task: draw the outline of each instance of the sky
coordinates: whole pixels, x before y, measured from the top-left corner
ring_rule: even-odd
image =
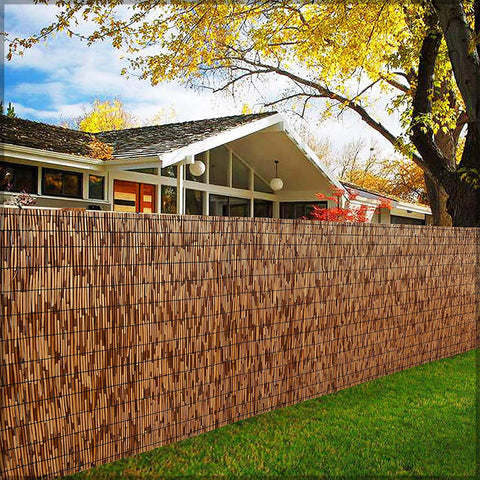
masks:
[[[239,114],[246,102],[255,111],[261,103],[251,91],[246,98],[234,98],[230,95],[193,90],[175,82],[162,83],[152,87],[149,82],[133,77],[127,78],[120,73],[126,62],[122,57],[124,53],[111,47],[109,43],[100,43],[89,46],[76,39],[69,38],[62,33],[45,43],[38,45],[26,51],[24,56],[3,62],[4,85],[3,98],[5,103],[12,102],[18,117],[55,124],[71,121],[86,112],[95,99],[110,100],[117,98],[123,101],[127,111],[131,113],[142,123],[146,123],[161,110],[176,111],[175,122]],[[312,119],[308,124],[318,139],[329,139],[335,150],[340,151],[347,142],[362,138],[366,140],[365,156],[369,154],[370,143],[375,143],[377,149],[387,155],[393,153],[392,146],[362,122],[355,114],[347,112],[339,118],[335,117],[317,125]],[[25,36],[37,32],[52,21],[55,11],[51,6],[14,3],[4,5],[4,30],[11,36]],[[396,120],[384,116],[383,120],[390,128],[395,128]]]

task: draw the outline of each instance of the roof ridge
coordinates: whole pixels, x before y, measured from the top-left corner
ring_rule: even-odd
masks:
[[[27,122],[60,129],[81,134],[90,135],[95,135],[104,133],[121,132],[133,130],[138,130],[146,128],[151,128],[167,126],[180,125],[208,121],[224,120],[234,118],[242,118],[255,117],[270,116],[278,113],[278,111],[272,111],[268,112],[262,112],[250,114],[243,114],[206,118],[195,120],[191,120],[152,125],[146,125],[138,127],[133,127],[115,130],[105,130],[94,132],[88,132],[72,128],[45,122],[18,117],[10,117],[5,114],[0,114],[0,118],[8,119],[8,121],[16,121]]]
[[[196,120],[190,120],[179,122],[164,123],[162,124],[146,125],[138,127],[132,127],[123,129],[113,130],[109,130],[94,132],[94,135],[106,133],[121,132],[144,129],[148,128],[165,127],[167,126],[182,125],[210,121],[225,120],[235,118],[261,117],[275,115],[273,114],[278,114],[278,111],[273,111],[269,112],[263,112],[251,114],[242,114],[219,117],[204,118]]]
[[[235,115],[159,125],[154,125],[129,129],[98,132],[84,132],[63,127],[25,119],[2,116],[0,120],[1,129],[0,134],[0,142],[9,143],[65,153],[75,152],[87,156],[87,145],[95,138],[113,147],[114,151],[113,156],[123,158],[157,155],[172,151],[226,131],[250,124],[255,127],[257,121],[261,119],[269,119],[270,123],[274,123],[277,117],[273,118],[278,112],[264,112],[255,114]],[[260,125],[260,129],[265,127]]]

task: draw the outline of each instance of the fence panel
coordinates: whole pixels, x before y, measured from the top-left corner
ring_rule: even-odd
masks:
[[[349,387],[396,371],[470,350],[477,345],[479,229],[382,225],[332,224],[304,221],[150,215],[95,212],[0,209],[1,282],[1,470],[6,476],[54,476],[70,473],[169,443],[263,412]]]

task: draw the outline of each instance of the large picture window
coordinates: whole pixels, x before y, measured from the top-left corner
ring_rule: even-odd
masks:
[[[254,217],[272,218],[273,214],[273,202],[267,200],[255,199],[254,202]]]
[[[89,199],[97,199],[104,200],[104,177],[95,175],[89,175]]]
[[[170,178],[177,178],[177,167],[176,165],[172,165],[164,168],[161,168],[161,176],[167,177]]]
[[[222,145],[210,151],[209,183],[212,184],[222,186],[228,186],[229,180],[229,151],[226,147]]]
[[[80,173],[60,170],[48,169],[43,168],[42,171],[42,194],[46,195],[76,198],[82,198],[82,179],[83,175]]]
[[[24,191],[28,193],[34,194],[38,193],[37,181],[38,167],[11,163],[7,162],[0,162],[0,191],[20,192]]]
[[[309,218],[310,213],[313,211],[313,205],[316,205],[321,208],[328,208],[327,202],[282,202],[280,205],[280,218],[285,219],[290,219]]]
[[[267,183],[264,182],[261,178],[256,175],[254,177],[254,190],[259,192],[268,193],[275,193],[270,187]]]
[[[213,216],[250,217],[250,199],[245,199],[211,194],[209,197],[209,214]]]
[[[165,185],[161,185],[161,209],[162,213],[173,214],[177,213],[177,191],[176,187]]]
[[[195,190],[185,189],[185,214],[190,215],[203,215],[203,204],[204,192]]]
[[[233,155],[232,162],[232,186],[235,188],[246,189],[250,189],[249,181],[250,173],[250,169],[235,155]]]

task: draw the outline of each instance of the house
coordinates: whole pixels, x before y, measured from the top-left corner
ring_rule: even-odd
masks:
[[[313,203],[326,207],[334,205],[328,201],[319,201],[314,195],[319,192],[330,193],[332,189],[345,189],[344,185],[334,177],[316,155],[288,125],[284,118],[276,112],[270,112],[144,127],[92,134],[23,119],[1,116],[0,202],[7,204],[16,192],[26,191],[34,197],[39,207],[96,209],[128,212],[197,214],[227,216],[247,216],[281,218],[299,218],[307,215]],[[428,207],[396,202],[394,215],[384,211],[378,216],[372,215],[372,221],[390,223],[395,216],[397,223],[425,222],[430,213]],[[364,191],[354,200],[374,207],[380,203],[380,197]]]
[[[368,214],[372,223],[395,224],[425,225],[431,223],[431,211],[429,207],[422,204],[406,202],[401,199],[365,188],[342,180],[341,183],[348,192],[352,194],[352,199],[350,199],[350,204],[355,205],[366,205],[372,207]],[[390,204],[390,209],[380,209],[375,207],[384,200],[388,200]]]

